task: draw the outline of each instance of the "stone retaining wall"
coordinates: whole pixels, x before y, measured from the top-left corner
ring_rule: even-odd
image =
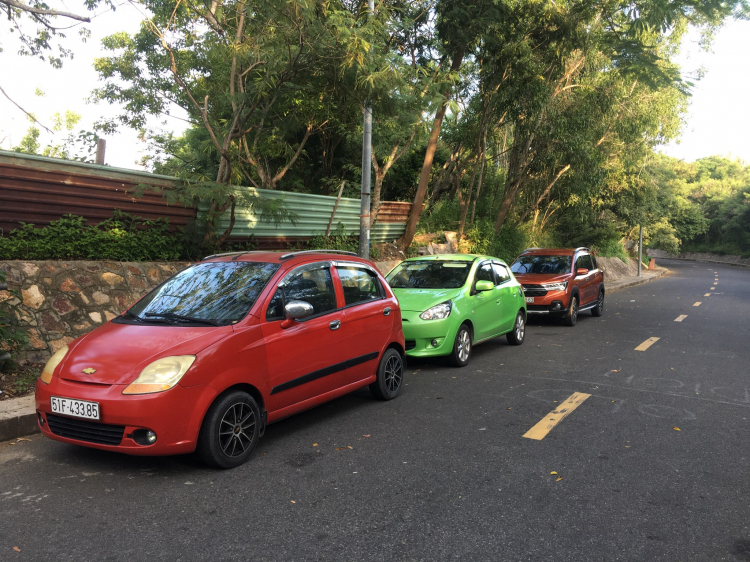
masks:
[[[688,252],[672,255],[665,251],[654,249],[648,249],[647,253],[650,257],[674,259],[681,259],[695,261],[701,261],[713,263],[719,263],[750,267],[750,258],[744,258],[734,255],[728,255],[705,253],[700,253]]]
[[[69,342],[119,314],[148,291],[179,270],[186,267],[188,263],[140,263],[73,261],[0,261],[0,269],[6,273],[6,281],[10,289],[18,290],[22,297],[20,301],[7,291],[0,291],[0,301],[18,305],[22,325],[28,328],[29,344],[15,359],[43,362],[53,353]]]

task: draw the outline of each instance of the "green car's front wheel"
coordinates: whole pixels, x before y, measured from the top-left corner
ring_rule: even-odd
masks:
[[[465,367],[469,363],[472,347],[472,333],[470,327],[466,324],[462,324],[457,333],[454,343],[452,352],[449,358],[451,365],[458,367]]]
[[[520,345],[523,343],[525,335],[525,321],[523,312],[519,311],[517,315],[516,320],[514,324],[513,330],[506,335],[507,339],[510,344],[515,345]]]

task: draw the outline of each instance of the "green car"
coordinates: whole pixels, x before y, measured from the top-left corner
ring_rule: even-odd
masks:
[[[521,345],[525,332],[526,306],[521,285],[505,263],[498,258],[480,255],[454,254],[429,256],[407,259],[394,268],[386,277],[400,303],[407,356],[416,357],[448,356],[454,366],[467,366],[473,345],[504,334],[512,345]]]

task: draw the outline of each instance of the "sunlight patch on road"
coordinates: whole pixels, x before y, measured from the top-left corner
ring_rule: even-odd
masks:
[[[645,341],[635,348],[636,351],[644,351],[651,347],[654,343],[660,339],[659,337],[651,337]]]
[[[588,398],[592,395],[588,394],[575,392],[568,398],[523,435],[523,437],[536,440],[542,440],[549,432]]]
[[[687,319],[687,315],[680,315],[673,321],[678,322],[682,322],[686,317]]]

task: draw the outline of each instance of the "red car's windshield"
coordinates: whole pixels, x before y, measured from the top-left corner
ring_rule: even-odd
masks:
[[[204,321],[209,324],[223,325],[237,322],[246,315],[268,282],[279,268],[279,264],[251,262],[208,262],[197,264],[180,272],[145,297],[130,309],[126,317],[137,320],[164,319],[175,322]]]

